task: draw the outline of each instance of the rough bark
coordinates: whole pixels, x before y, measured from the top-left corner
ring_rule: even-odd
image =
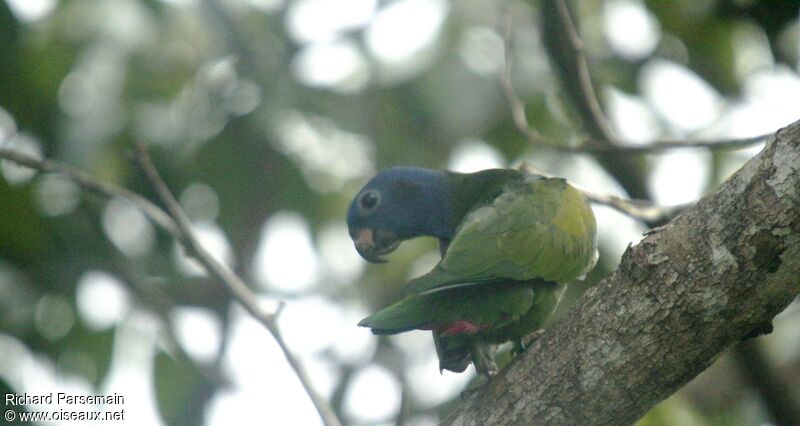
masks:
[[[761,152],[716,190],[664,227],[659,228],[624,253],[618,270],[580,297],[570,312],[551,326],[536,343],[458,409],[444,422],[451,425],[570,424],[631,424],[710,365],[724,351],[767,323],[800,293],[800,120],[776,133]]]

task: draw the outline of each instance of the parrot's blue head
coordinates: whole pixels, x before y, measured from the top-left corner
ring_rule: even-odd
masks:
[[[365,259],[374,263],[385,262],[380,256],[391,252],[404,240],[418,236],[427,235],[445,239],[452,238],[452,231],[447,225],[451,212],[447,184],[447,176],[444,172],[412,167],[394,167],[380,173],[370,180],[356,196],[350,206],[347,217],[349,232],[360,255]]]

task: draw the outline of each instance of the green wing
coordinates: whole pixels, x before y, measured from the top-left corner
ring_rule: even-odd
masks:
[[[390,306],[362,320],[358,325],[371,328],[374,334],[392,334],[417,329],[442,330],[457,321],[466,320],[475,328],[467,334],[511,324],[529,310],[534,300],[534,290],[529,286],[518,283],[507,283],[503,285],[486,288],[482,286],[468,287],[456,292],[439,292],[428,294],[413,294]]]
[[[440,263],[429,273],[408,283],[407,290],[411,293],[431,293],[450,288],[497,282],[505,280],[523,281],[538,279],[562,283],[572,281],[592,268],[596,261],[596,222],[588,202],[577,190],[562,179],[529,175],[523,180],[510,182],[501,194],[490,203],[473,210],[463,220]]]

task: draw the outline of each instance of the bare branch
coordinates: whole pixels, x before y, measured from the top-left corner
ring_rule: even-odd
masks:
[[[604,114],[597,98],[591,78],[583,42],[578,33],[565,0],[549,0],[554,2],[559,20],[560,26],[566,33],[565,39],[569,45],[569,52],[572,56],[572,60],[582,97],[583,103],[599,136],[603,138],[603,145],[613,145],[617,143],[617,138]]]
[[[127,189],[110,183],[100,182],[84,172],[66,164],[34,156],[0,146],[0,157],[17,164],[44,172],[61,174],[74,181],[85,188],[104,196],[112,198],[117,197],[124,198],[136,205],[140,210],[160,227],[175,237],[177,233],[177,228],[173,220],[160,208],[142,196]]]
[[[625,154],[638,154],[659,153],[673,149],[686,148],[695,148],[724,149],[733,150],[747,148],[765,142],[774,132],[773,133],[741,138],[723,138],[703,140],[701,139],[687,139],[683,140],[673,139],[656,140],[642,144],[636,144],[628,142],[612,145],[602,146],[598,144],[596,140],[587,140],[581,145],[564,149],[564,151],[583,152],[605,152]]]
[[[144,148],[140,146],[137,151],[137,159],[168,210],[169,214],[142,196],[123,187],[99,181],[87,174],[66,164],[18,152],[11,149],[0,147],[0,158],[43,172],[58,173],[74,181],[83,187],[108,197],[121,197],[130,201],[155,223],[179,241],[187,250],[189,255],[195,258],[205,267],[209,274],[222,284],[247,311],[271,333],[315,406],[324,423],[329,426],[341,426],[340,421],[330,406],[313,388],[310,378],[298,358],[293,355],[286,344],[276,323],[276,313],[265,313],[258,304],[256,296],[244,282],[228,268],[214,259],[200,244],[195,236],[190,222],[158,173]]]
[[[594,193],[576,186],[585,197],[593,203],[608,206],[630,217],[641,221],[649,225],[654,224],[662,224],[672,219],[694,203],[689,203],[672,206],[661,206],[650,201],[644,200],[628,199],[612,195]],[[549,177],[553,176],[538,169],[530,163],[524,163],[519,166],[519,169],[527,172]]]
[[[190,254],[203,264],[206,270],[226,287],[250,314],[267,328],[283,352],[285,357],[295,372],[312,401],[325,424],[329,426],[337,426],[341,424],[331,407],[314,389],[309,376],[299,359],[294,356],[286,344],[276,323],[276,314],[265,313],[258,304],[255,295],[245,283],[235,273],[212,257],[198,241],[192,229],[192,224],[171,192],[161,177],[149,156],[146,147],[142,144],[137,144],[137,160],[148,179],[176,223],[185,245]],[[279,305],[278,312],[283,307]]]
[[[672,219],[686,209],[692,206],[695,203],[690,203],[673,206],[661,206],[649,201],[627,199],[611,195],[597,194],[582,190],[585,197],[594,203],[610,207],[628,216],[642,221],[646,223],[664,223]]]
[[[658,153],[679,148],[694,148],[727,149],[731,150],[747,148],[763,142],[774,133],[770,133],[744,138],[717,138],[705,140],[699,139],[668,139],[656,140],[644,143],[623,142],[615,138],[616,143],[611,144],[604,140],[592,138],[585,138],[578,145],[568,145],[562,142],[544,137],[530,125],[525,110],[525,104],[516,92],[512,83],[513,48],[512,44],[513,18],[512,13],[507,13],[502,28],[504,43],[504,68],[501,80],[501,85],[508,102],[515,126],[520,133],[533,144],[546,146],[562,152],[583,152],[633,154],[639,154]],[[580,47],[576,55],[583,57],[581,40],[575,30],[571,19],[567,19],[571,36],[572,44]],[[589,110],[596,111],[601,111],[592,89],[586,98],[591,100]],[[582,86],[592,87],[588,74],[581,74]],[[596,118],[601,118],[602,123],[607,123],[602,112],[593,114]],[[584,59],[582,68],[587,70]],[[610,128],[607,124],[597,127]]]
[[[504,68],[501,80],[501,84],[511,109],[512,117],[517,128],[529,141],[535,144],[539,144],[551,146],[558,149],[561,144],[545,138],[532,127],[528,122],[524,104],[514,89],[512,81],[512,68],[513,56],[511,42],[512,38],[513,16],[510,12],[506,14],[503,26],[504,42]]]
[[[200,261],[210,274],[226,286],[236,299],[240,301],[247,311],[261,322],[271,328],[274,321],[274,315],[263,312],[257,302],[255,296],[244,282],[229,269],[212,257],[196,238],[190,221],[158,173],[149,157],[146,150],[142,145],[137,145],[137,159],[151,184],[166,207],[171,217],[175,222],[180,239],[191,256]]]

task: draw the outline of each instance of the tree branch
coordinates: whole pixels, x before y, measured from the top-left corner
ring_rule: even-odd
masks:
[[[559,64],[563,67],[564,63],[569,63],[568,67],[572,72],[568,78],[575,88],[574,99],[579,99],[578,103],[584,111],[584,115],[587,119],[590,129],[589,133],[597,136],[603,145],[613,145],[617,143],[617,138],[603,112],[595,92],[590,73],[582,39],[579,35],[569,9],[565,0],[546,0],[543,5],[544,14],[551,10],[545,18],[546,22],[550,21],[556,30],[551,34],[558,39],[561,44],[564,54]]]
[[[157,225],[172,235],[176,236],[177,230],[176,225],[169,215],[144,197],[125,188],[109,183],[99,181],[82,171],[63,163],[41,158],[6,148],[0,146],[0,157],[20,165],[44,172],[61,174],[85,188],[99,194],[110,198],[119,197],[124,198],[131,202]]]
[[[628,216],[646,223],[664,223],[672,219],[686,209],[695,203],[682,204],[673,206],[661,206],[649,201],[627,199],[611,195],[597,194],[581,190],[585,197],[594,203],[610,207]]]
[[[183,243],[190,254],[203,264],[206,270],[215,278],[224,285],[252,316],[266,327],[278,344],[283,353],[317,410],[324,423],[329,426],[337,426],[341,424],[331,407],[313,387],[310,377],[300,361],[290,351],[276,323],[276,318],[283,306],[279,304],[278,311],[272,314],[265,313],[258,304],[256,296],[244,282],[235,273],[212,257],[199,242],[193,232],[191,222],[183,211],[179,203],[160,176],[156,168],[152,162],[145,146],[137,143],[137,159],[142,169],[176,224]]]
[[[800,121],[776,132],[762,151],[716,190],[671,222],[626,251],[617,271],[581,296],[569,314],[554,322],[538,341],[447,419],[446,425],[526,424],[532,418],[539,424],[631,424],[710,365],[725,350],[739,342],[747,334],[769,322],[800,294]]]
[[[515,126],[520,133],[533,144],[545,146],[563,152],[575,152],[633,154],[659,153],[678,148],[742,149],[764,142],[772,133],[742,138],[686,139],[660,139],[641,144],[620,141],[615,137],[616,143],[609,143],[605,140],[588,137],[576,145],[569,145],[543,136],[530,125],[525,110],[525,104],[515,91],[512,80],[513,49],[512,45],[513,15],[508,13],[502,26],[504,42],[504,68],[501,80],[501,85],[508,103]],[[585,57],[580,63],[579,69],[584,70],[580,75],[580,86],[591,88],[590,95],[583,96],[587,101],[587,109],[596,120],[604,124],[596,126],[603,129],[610,129],[597,101],[592,88]],[[570,18],[568,22],[570,40],[577,38],[578,42],[570,42],[574,45],[583,46]],[[584,57],[582,49],[574,51],[576,56]],[[558,10],[564,10],[562,5]]]
[[[773,133],[769,133],[750,137],[738,138],[696,139],[668,139],[656,140],[642,144],[634,144],[630,142],[621,143],[613,145],[599,145],[596,140],[586,139],[583,144],[565,149],[559,149],[563,151],[630,154],[648,154],[664,152],[672,149],[691,148],[725,149],[729,150],[742,149],[750,147],[766,141]]]
[[[650,201],[646,200],[628,199],[612,195],[598,194],[591,192],[581,188],[578,188],[583,195],[593,203],[610,207],[625,215],[643,222],[647,224],[664,224],[695,203],[689,203],[672,206],[661,206]],[[547,176],[552,176],[538,169],[534,166],[528,163],[524,163],[518,167],[527,172]]]
[[[235,273],[212,257],[200,244],[195,236],[190,222],[158,173],[143,146],[137,146],[137,159],[168,210],[169,214],[139,194],[119,186],[98,181],[89,175],[66,164],[29,155],[6,148],[0,147],[0,157],[18,164],[44,172],[60,173],[83,187],[108,197],[121,197],[130,201],[156,224],[175,238],[185,247],[189,255],[199,261],[213,278],[221,283],[248,312],[267,329],[276,341],[318,412],[324,423],[329,426],[340,426],[341,423],[329,404],[314,390],[310,378],[299,359],[294,356],[286,344],[276,323],[278,313],[265,313],[258,304],[256,296],[244,282]]]

